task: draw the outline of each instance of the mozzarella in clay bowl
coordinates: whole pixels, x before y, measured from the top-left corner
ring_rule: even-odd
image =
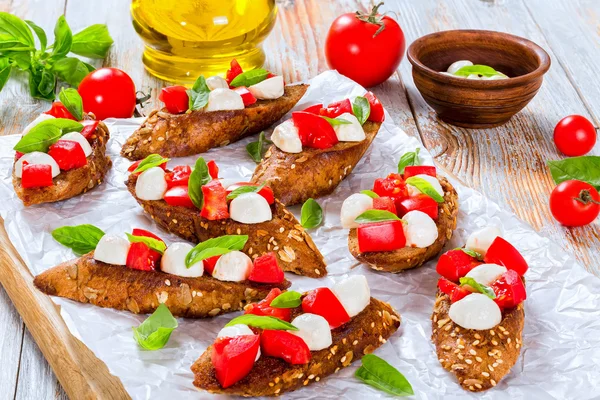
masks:
[[[473,62],[466,60],[460,60],[453,63],[448,67],[447,71],[439,72],[442,74],[453,77],[463,79],[486,80],[498,80],[509,79],[509,77],[497,70],[497,75],[487,76],[475,74],[471,74],[467,76],[459,75],[455,75],[461,68],[465,67],[474,66]]]

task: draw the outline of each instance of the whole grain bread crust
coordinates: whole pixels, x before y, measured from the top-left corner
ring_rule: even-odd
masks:
[[[220,314],[242,310],[246,304],[264,299],[272,288],[287,289],[291,284],[287,280],[277,285],[255,283],[250,281],[234,282],[221,281],[209,276],[194,278],[181,277],[157,271],[142,271],[120,266],[110,265],[94,260],[92,252],[77,259],[66,262],[48,270],[35,277],[34,284],[39,290],[49,295],[63,297],[83,303],[88,303],[101,307],[123,310],[138,314],[146,314],[154,312],[160,303],[164,303],[175,317],[199,318],[212,317]]]
[[[200,110],[188,112],[181,114],[171,114],[165,109],[152,111],[146,120],[126,141],[121,152],[122,156],[132,160],[140,160],[155,152],[165,157],[180,157],[203,153],[212,148],[226,145],[239,140],[246,136],[258,133],[269,127],[281,118],[297,103],[307,90],[308,85],[301,85],[286,86],[283,97],[273,100],[261,100],[240,110],[204,112]]]
[[[371,353],[388,339],[398,328],[400,324],[400,317],[390,305],[377,299],[371,298],[370,304],[349,322],[331,331],[332,335],[332,345],[326,349],[311,352],[312,357],[308,364],[300,365],[292,365],[281,359],[262,355],[255,363],[250,373],[244,378],[232,386],[223,390],[216,378],[215,373],[211,360],[212,347],[211,345],[191,367],[194,374],[194,385],[199,388],[210,392],[249,397],[262,396],[273,396],[292,391],[322,379],[348,366],[354,361],[359,359],[365,354]],[[301,307],[293,311],[293,318],[301,313]]]
[[[273,145],[268,149],[260,163],[256,168],[251,181],[258,184],[267,183],[273,190],[276,198],[286,205],[300,204],[311,198],[318,198],[332,193],[342,180],[348,176],[362,157],[378,133],[381,123],[367,121],[363,126],[366,136],[362,142],[340,142],[328,149],[320,149],[306,148],[300,153],[286,153]]]
[[[439,204],[437,225],[438,229],[438,237],[432,245],[425,248],[421,248],[405,247],[399,250],[384,252],[376,252],[360,253],[358,245],[356,228],[350,229],[348,241],[349,250],[356,259],[369,265],[375,270],[396,273],[400,272],[407,269],[418,267],[438,255],[452,235],[456,225],[459,206],[458,197],[456,191],[446,178],[440,177],[439,180],[441,185],[444,190],[444,202]]]

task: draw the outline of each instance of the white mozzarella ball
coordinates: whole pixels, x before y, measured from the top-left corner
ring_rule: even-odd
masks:
[[[264,80],[254,85],[249,86],[248,89],[255,98],[259,99],[270,100],[280,98],[284,93],[284,82],[282,76],[275,76]]]
[[[488,80],[499,80],[508,79],[508,76],[504,75],[506,74],[499,73],[498,74],[488,77],[484,77],[481,79]]]
[[[349,316],[353,317],[361,312],[370,302],[370,289],[366,277],[362,275],[355,275],[335,284],[331,289],[336,296],[341,302]]]
[[[409,212],[402,217],[402,220],[406,222],[403,226],[404,232],[406,239],[406,246],[412,247],[423,248],[427,247],[433,244],[438,237],[438,231],[436,223],[429,215],[417,210],[409,211]]]
[[[92,153],[92,148],[88,141],[81,133],[77,132],[71,132],[64,135],[59,139],[64,140],[70,140],[79,143],[86,157],[90,156]]]
[[[444,191],[438,179],[435,177],[425,174],[420,174],[413,176],[416,178],[420,178],[428,182],[435,190],[439,195],[443,197],[444,195]],[[419,194],[421,192],[415,187],[411,185],[407,185],[409,190],[409,194],[414,192],[415,189]]]
[[[356,142],[363,141],[366,137],[364,130],[362,126],[358,120],[353,114],[349,113],[344,113],[337,117],[337,119],[342,119],[351,123],[349,124],[342,124],[334,126],[334,130],[339,141]]]
[[[331,330],[329,324],[325,318],[319,315],[308,313],[304,313],[295,318],[291,323],[293,325],[298,328],[298,331],[288,331],[303,339],[311,351],[316,351],[324,349],[332,345],[332,341]]]
[[[187,243],[181,242],[176,242],[167,247],[163,255],[161,261],[161,270],[166,273],[183,277],[199,277],[203,275],[204,267],[202,260],[196,263],[187,268],[185,261],[187,255],[193,248],[193,246]]]
[[[119,265],[121,266],[126,265],[127,258],[130,246],[130,242],[126,239],[122,237],[114,235],[104,235],[97,244],[94,254],[94,260],[113,265]]]
[[[480,80],[482,79],[479,75],[475,74],[471,74],[467,76],[467,79],[474,80]]]
[[[231,219],[238,222],[249,224],[261,223],[272,219],[272,213],[271,208],[266,199],[257,193],[245,193],[238,196],[231,201],[229,210]]]
[[[373,199],[368,195],[360,193],[355,193],[344,200],[341,208],[340,217],[343,228],[357,228],[359,224],[355,222],[356,218],[367,210],[373,209]]]
[[[26,161],[30,165],[50,165],[53,178],[60,174],[60,169],[57,163],[51,156],[46,153],[40,152],[32,152],[23,155],[20,159],[15,162],[14,170],[16,178],[22,178],[22,174],[23,164]]]
[[[487,252],[493,241],[498,237],[502,235],[502,231],[498,227],[494,226],[489,226],[481,229],[472,233],[468,238],[466,242],[465,248],[476,252],[484,256]]]
[[[246,280],[250,274],[253,264],[251,259],[244,253],[240,251],[232,251],[219,257],[213,271],[213,277],[219,280],[224,281],[240,282]]]
[[[466,329],[483,330],[492,329],[502,321],[502,315],[499,306],[491,299],[485,295],[480,293],[473,293],[454,303],[450,307],[448,315],[456,324]]]
[[[241,95],[233,90],[225,88],[216,88],[210,92],[208,98],[208,102],[204,109],[204,111],[208,112],[212,111],[235,110],[241,110],[245,108]]]
[[[256,335],[247,325],[243,324],[235,324],[237,325],[229,326],[225,327],[220,330],[216,338],[225,337],[231,337],[251,335]],[[255,361],[259,359],[261,355],[260,346],[255,359]]]
[[[153,167],[139,174],[136,184],[136,196],[142,200],[162,200],[167,189],[167,183],[165,179],[165,171],[159,167]]]
[[[482,264],[469,271],[465,276],[472,278],[477,282],[484,285],[489,286],[499,278],[503,274],[508,271],[506,267],[495,264]]]
[[[300,153],[302,150],[302,143],[299,134],[298,128],[294,124],[292,119],[289,119],[276,127],[271,136],[271,140],[274,144],[277,147],[281,150],[288,153]]]
[[[473,66],[472,62],[468,60],[460,60],[453,63],[448,67],[447,72],[453,74],[454,74],[460,69],[466,66]]]
[[[25,127],[22,133],[22,135],[26,135],[31,129],[40,123],[47,120],[54,119],[55,119],[55,117],[51,115],[45,114],[42,113]]]
[[[206,83],[208,87],[211,91],[216,89],[218,88],[229,89],[229,85],[227,84],[226,80],[219,76],[213,76],[206,79]]]

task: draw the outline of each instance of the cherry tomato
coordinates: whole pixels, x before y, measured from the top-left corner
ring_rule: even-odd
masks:
[[[200,213],[201,217],[211,220],[220,220],[229,218],[229,214],[226,196],[227,196],[227,193],[218,180],[212,180],[201,188],[203,195],[204,203]]]
[[[489,264],[496,264],[505,266],[507,269],[516,271],[521,277],[528,271],[528,265],[526,261],[517,249],[507,241],[501,237],[496,237],[490,246],[484,257],[484,261]]]
[[[561,183],[555,187],[550,196],[550,209],[555,219],[564,226],[581,226],[589,224],[597,218],[600,213],[600,196],[595,188],[588,183],[576,180],[569,180]]]
[[[305,341],[298,336],[286,331],[278,330],[263,330],[261,337],[261,348],[264,355],[272,357],[281,358],[291,364],[305,364],[309,362],[311,358],[311,353]]]
[[[87,159],[81,146],[78,142],[70,140],[59,140],[49,147],[48,153],[57,163],[60,169],[66,171],[82,167],[87,165]]]
[[[56,118],[62,118],[67,119],[76,120],[76,118],[72,116],[72,115],[62,103],[58,101],[54,101],[51,106],[51,109],[43,113],[49,115],[50,115]]]
[[[513,308],[526,299],[526,290],[522,279],[517,272],[513,270],[509,270],[491,285],[491,287],[496,295],[495,301],[501,309]]]
[[[165,193],[163,198],[166,203],[172,206],[180,206],[188,208],[196,208],[196,207],[189,196],[188,186],[175,186],[168,189]]]
[[[82,136],[84,136],[88,141],[94,138],[94,134],[96,133],[99,123],[98,121],[94,120],[85,120],[80,122],[84,126],[81,132],[80,132]]]
[[[306,313],[310,313],[319,315],[326,319],[332,330],[346,323],[351,319],[341,302],[331,290],[327,286],[310,291],[302,300],[302,310]]]
[[[215,371],[215,375],[223,389],[233,385],[245,377],[251,370],[254,365],[255,359],[260,347],[260,335],[243,335],[241,336],[217,338],[212,349],[211,360]]]
[[[447,294],[450,298],[451,302],[453,303],[462,299],[471,293],[470,291],[445,278],[440,278],[438,282],[438,287],[441,292]]]
[[[145,271],[151,271],[157,269],[157,260],[153,257],[151,255],[152,250],[146,244],[139,242],[131,244],[128,253],[126,261],[126,265],[128,268]]]
[[[170,86],[170,87],[161,88],[161,92],[159,96],[159,100],[163,102],[169,113],[174,114],[179,114],[185,112],[189,109],[189,97],[187,93],[187,88],[183,86]]]
[[[284,281],[284,271],[279,267],[275,253],[269,252],[255,259],[248,280],[255,282],[277,284]]]
[[[336,144],[339,141],[335,132],[331,124],[321,117],[311,113],[299,111],[300,112],[293,112],[292,117],[294,125],[298,128],[298,132],[303,146],[321,149],[329,148]]]
[[[595,129],[592,123],[585,117],[578,115],[572,115],[566,117],[559,121],[554,130],[554,141],[559,151],[570,157],[583,155],[589,152],[595,145],[597,137]]]
[[[399,212],[400,208],[400,202],[408,197],[408,190],[405,182],[401,175],[395,173],[391,173],[385,178],[379,178],[374,181],[373,191],[377,194],[382,197],[389,197],[393,198],[396,203],[396,207]]]
[[[403,32],[397,22],[389,17],[378,14],[378,5],[373,8],[370,14],[360,13],[347,13],[340,16],[335,20],[330,28],[325,45],[325,53],[329,66],[365,87],[371,87],[386,81],[397,69],[402,59],[405,49],[405,40]]]
[[[276,308],[270,306],[271,302],[283,292],[278,288],[273,288],[269,293],[265,299],[257,303],[252,303],[247,306],[245,310],[244,314],[252,314],[262,316],[269,316],[281,319],[290,323],[291,319],[291,308]]]
[[[349,99],[345,99],[340,101],[329,104],[327,108],[323,108],[320,110],[320,114],[330,118],[335,118],[342,114],[347,113],[353,114],[352,105]]]
[[[397,212],[395,202],[393,198],[389,197],[378,197],[373,199],[373,209],[388,211],[394,214],[398,213]]]
[[[135,228],[132,231],[132,235],[136,236],[140,236],[152,238],[159,241],[164,242],[161,238],[149,231],[143,229]],[[149,250],[149,256],[150,262],[156,267],[160,266],[160,261],[162,257],[161,253],[154,250]]]
[[[393,251],[403,248],[406,244],[406,239],[404,233],[402,221],[396,220],[383,222],[371,223],[360,225],[357,229],[358,248],[361,253],[372,252]]]
[[[136,90],[133,80],[124,72],[115,68],[102,68],[91,72],[82,80],[78,88],[78,91],[82,98],[85,112],[92,112],[98,120],[103,120],[110,117],[119,118],[128,118],[132,116],[136,105]]]
[[[439,209],[438,204],[434,199],[429,196],[425,194],[418,194],[418,195],[409,197],[401,200],[396,203],[397,206],[398,216],[402,217],[403,216],[410,211],[417,210],[423,212],[428,215],[434,220],[437,220],[438,214]]]
[[[51,167],[50,165],[36,164],[29,164],[25,162],[23,164],[22,173],[21,184],[23,188],[47,187],[53,185],[53,181]]]
[[[448,251],[441,256],[440,257],[436,266],[437,273],[449,280],[457,283],[461,277],[463,277],[471,270],[482,263],[475,258],[466,253],[461,248]]]
[[[165,179],[168,188],[171,188],[179,186],[183,186],[187,187],[189,182],[190,174],[191,176],[192,171],[191,167],[186,165],[179,166],[175,166],[172,171],[165,174]],[[165,165],[166,167],[166,163],[160,166]]]

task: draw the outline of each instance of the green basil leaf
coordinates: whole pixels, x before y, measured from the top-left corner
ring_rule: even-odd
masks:
[[[295,291],[288,291],[282,293],[278,296],[270,303],[270,307],[279,308],[294,308],[299,307],[302,303],[302,293]]]
[[[201,157],[196,160],[195,166],[190,176],[188,183],[188,193],[192,202],[198,209],[202,209],[203,205],[203,197],[202,186],[206,184],[212,180],[212,179],[209,173],[207,165],[204,159]]]
[[[196,245],[187,255],[185,260],[187,268],[202,260],[213,256],[225,254],[231,251],[241,251],[244,247],[248,239],[248,235],[226,235],[207,240]]]
[[[74,57],[67,57],[56,60],[52,66],[52,71],[63,81],[74,87],[78,87],[81,81],[90,71],[87,64]]]
[[[29,68],[29,87],[30,95],[35,98],[42,99],[50,100],[54,100],[55,94],[53,89],[49,92],[44,88],[45,93],[40,92],[39,88],[42,87],[43,88],[42,82],[44,75],[48,73],[42,66],[38,65],[31,65]],[[48,82],[48,78],[46,75],[46,85]]]
[[[142,236],[137,236],[127,233],[125,233],[131,243],[143,243],[149,247],[150,249],[155,251],[163,255],[167,247],[165,243],[162,241],[154,238]]]
[[[209,96],[210,90],[207,85],[204,76],[200,76],[195,82],[192,89],[185,91],[188,95],[189,99],[189,110],[196,110],[201,109],[207,105]]]
[[[260,163],[265,152],[265,144],[272,144],[272,142],[265,139],[265,133],[261,132],[259,135],[259,141],[249,143],[246,147],[247,152],[250,156],[256,163]]]
[[[444,203],[444,197],[437,192],[429,182],[422,178],[412,176],[405,180],[406,183],[411,185],[415,187],[422,193],[427,195],[432,198],[438,203]]]
[[[54,44],[52,46],[52,53],[50,59],[51,61],[55,61],[67,55],[71,49],[72,41],[72,33],[70,28],[64,16],[60,16],[57,21],[54,30],[55,39],[54,40]]]
[[[416,148],[414,152],[408,152],[402,155],[399,161],[398,166],[398,173],[403,174],[406,166],[410,166],[419,165],[420,161],[418,156],[420,151],[420,148]]]
[[[24,153],[28,153],[36,151],[47,152],[49,147],[57,141],[65,134],[74,131],[79,132],[83,129],[83,125],[78,122],[68,119],[56,118],[54,119],[46,120],[41,122],[35,126],[25,135],[21,139],[15,146],[14,150]]]
[[[133,327],[134,338],[141,347],[147,350],[157,350],[163,348],[168,341],[172,333],[178,326],[178,322],[172,315],[167,306],[163,303],[161,303],[153,314],[137,327]]]
[[[8,80],[11,72],[12,66],[7,57],[2,57],[4,58],[0,58],[0,92]]]
[[[323,212],[321,206],[313,198],[309,198],[303,205],[301,209],[301,225],[306,229],[310,229],[314,228],[318,226],[322,223],[323,219]]]
[[[370,190],[362,190],[360,193],[364,194],[372,198],[379,198],[380,196],[376,193]]]
[[[479,253],[475,251],[466,249],[467,248],[457,248],[454,250],[460,250],[467,254],[468,255],[475,258],[479,260],[483,260],[483,256]]]
[[[377,356],[372,354],[368,354],[362,357],[362,365],[355,373],[355,377],[372,386],[390,394],[403,397],[406,396],[415,395],[411,385],[405,377],[396,369],[384,360]]]
[[[4,56],[8,57],[12,64],[18,68],[22,71],[27,71],[31,66],[32,62],[32,58],[31,56],[32,52],[18,52],[8,51],[4,52]]]
[[[357,217],[356,216],[355,222],[361,224],[377,222],[392,221],[397,220],[401,220],[397,215],[389,211],[372,209],[373,210],[368,210],[364,212]]]
[[[71,226],[66,226],[56,229],[51,233],[54,239],[61,244],[72,249],[77,255],[84,255],[94,250],[100,240],[105,234],[102,230],[92,225],[84,224],[85,225]]]
[[[152,154],[143,159],[137,167],[132,173],[140,173],[145,171],[151,168],[159,166],[170,161],[170,158],[165,158],[157,154]]]
[[[241,186],[232,191],[227,197],[228,200],[231,200],[237,197],[242,194],[249,193],[257,193],[259,192],[265,187],[266,183],[261,184],[263,185],[257,186],[251,186],[249,185],[245,186]]]
[[[0,38],[2,42],[18,43],[24,47],[31,47],[30,50],[34,50],[34,44],[35,44],[33,36],[29,28],[25,22],[19,18],[11,14],[4,12],[0,12]]]
[[[551,161],[547,161],[554,181],[557,184],[567,180],[578,180],[586,182],[593,186],[600,191],[600,156],[582,156],[578,157],[574,157],[561,160]]]
[[[332,126],[337,126],[342,125],[351,124],[351,122],[347,120],[340,117],[335,118],[331,118],[324,116],[320,116],[323,118]]]
[[[276,330],[283,330],[298,331],[298,328],[291,324],[287,322],[277,318],[269,316],[261,316],[250,314],[246,314],[235,318],[230,321],[224,326],[226,327],[235,325],[239,324],[243,324],[254,327],[263,329]]]
[[[268,70],[258,68],[253,70],[247,71],[240,74],[233,79],[230,84],[231,87],[238,87],[242,86],[249,87],[253,85],[261,82],[265,80],[269,74]]]
[[[38,85],[38,90],[44,97],[49,96],[55,97],[54,90],[56,86],[56,79],[54,75],[50,71],[43,69],[41,75],[41,79]]]
[[[94,24],[75,34],[72,39],[71,52],[85,57],[94,58],[105,58],[109,49],[113,43],[113,41],[105,24]]]
[[[367,121],[370,115],[370,104],[366,98],[362,96],[357,96],[353,102],[352,107],[353,113],[361,124],[362,125]]]
[[[473,65],[471,66],[465,66],[456,71],[454,75],[460,76],[464,76],[466,77],[473,74],[488,77],[494,76],[500,73],[493,68],[485,65]]]
[[[482,284],[478,283],[474,278],[470,277],[463,277],[459,280],[461,286],[469,286],[476,290],[476,291],[485,295],[491,299],[495,299],[496,297],[495,293],[492,288]]]
[[[47,43],[47,37],[45,31],[40,27],[32,21],[28,20],[24,20],[33,30],[36,34],[40,42],[41,50],[43,53],[46,49]]]
[[[79,121],[83,120],[83,106],[81,97],[76,89],[70,88],[65,89],[63,88],[59,94],[59,98],[62,103],[67,109],[71,114],[74,117]]]

